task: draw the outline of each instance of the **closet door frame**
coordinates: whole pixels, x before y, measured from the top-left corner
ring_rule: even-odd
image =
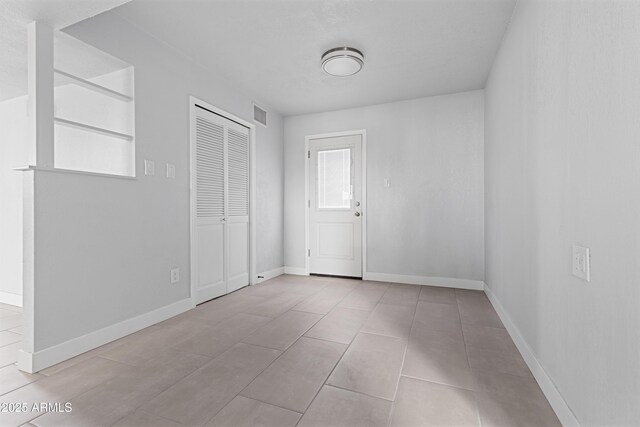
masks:
[[[196,211],[196,109],[198,105],[212,112],[237,123],[249,129],[249,285],[253,285],[257,282],[256,261],[256,203],[256,125],[249,122],[207,102],[190,95],[189,100],[190,130],[190,168],[189,173],[190,181],[190,297],[195,307],[196,304],[196,281],[198,269],[197,260]]]

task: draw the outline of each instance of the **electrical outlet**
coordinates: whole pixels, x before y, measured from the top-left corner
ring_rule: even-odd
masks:
[[[175,165],[170,163],[167,163],[166,168],[166,177],[169,179],[175,179]]]
[[[589,248],[573,245],[572,252],[572,271],[573,275],[586,281],[590,283],[590,253]]]
[[[154,161],[150,160],[144,160],[144,165],[145,175],[151,176],[155,174],[155,166]]]
[[[171,269],[170,272],[171,284],[174,284],[179,282],[180,280],[180,269],[178,268],[173,268],[175,269]]]

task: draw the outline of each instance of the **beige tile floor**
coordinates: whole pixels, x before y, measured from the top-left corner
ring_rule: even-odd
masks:
[[[0,426],[28,425],[45,426],[293,426],[557,426],[559,422],[483,292],[316,277],[283,276],[203,304],[190,311],[48,369],[36,375],[22,374],[15,367],[15,347],[19,339],[19,310],[0,307],[0,402],[71,402],[74,411],[67,413],[52,412],[0,413]]]
[[[8,387],[3,384],[3,378],[2,373],[11,369],[3,369],[16,363],[18,349],[21,347],[22,333],[22,308],[0,303],[0,393]]]

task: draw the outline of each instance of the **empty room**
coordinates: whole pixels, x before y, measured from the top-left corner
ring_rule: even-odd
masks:
[[[0,426],[266,427],[443,426],[516,427],[640,426],[640,0],[0,0]]]

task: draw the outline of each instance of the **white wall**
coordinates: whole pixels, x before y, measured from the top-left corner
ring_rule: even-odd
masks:
[[[256,196],[257,216],[257,273],[264,273],[284,266],[284,216],[283,212],[284,204],[284,122],[282,117],[269,110],[268,123],[268,130],[257,124],[259,138],[257,142],[257,192]]]
[[[640,3],[627,1],[539,1],[521,0],[495,63],[486,88],[485,181],[486,283],[498,298],[579,421],[584,426],[640,425],[640,60]],[[580,244],[591,248],[591,283],[584,282],[571,275],[571,245]]]
[[[0,269],[0,302],[15,304],[22,301],[22,174],[12,169],[27,164],[27,100],[25,96],[0,103]]]
[[[484,280],[483,210],[483,91],[463,93],[405,101],[325,113],[288,117],[285,121],[285,266],[304,269],[306,252],[304,223],[305,211],[304,167],[306,155],[304,149],[306,135],[361,129],[367,130],[367,240],[368,272],[422,276],[431,276],[477,280]],[[384,178],[390,179],[390,188],[383,187]]]
[[[193,95],[247,120],[252,119],[252,99],[237,88],[147,35],[112,13],[107,13],[75,25],[67,30],[71,34],[135,66],[136,161],[139,179],[135,180],[41,171],[36,171],[36,288],[35,351],[46,349],[60,343],[189,297],[189,95]],[[257,264],[258,272],[283,266],[282,236],[268,228],[282,223],[282,117],[269,109],[270,128],[257,127],[258,206],[257,230],[259,243]],[[176,164],[176,180],[167,180],[162,172],[149,177],[142,174],[144,158],[155,160],[157,171],[162,171],[167,161]],[[170,267],[181,267],[181,282],[175,286],[169,283]]]

